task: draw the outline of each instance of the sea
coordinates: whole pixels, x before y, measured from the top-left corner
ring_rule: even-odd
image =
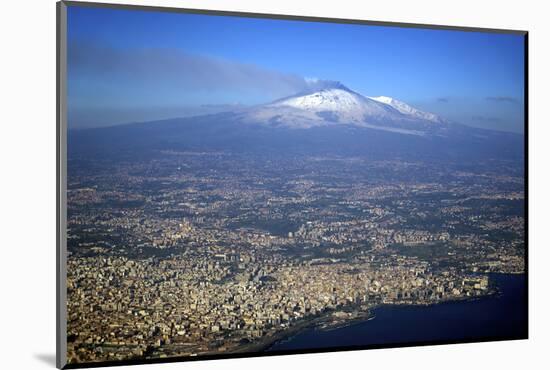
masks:
[[[489,274],[490,283],[497,287],[499,293],[473,300],[453,301],[427,306],[411,306],[385,305],[375,308],[371,319],[330,330],[315,328],[307,328],[296,334],[275,343],[266,350],[270,352],[283,351],[292,351],[349,347],[382,346],[395,346],[418,343],[449,342],[527,338],[527,307],[525,274]]]

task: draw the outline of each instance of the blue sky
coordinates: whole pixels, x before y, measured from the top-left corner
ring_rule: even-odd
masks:
[[[128,10],[100,9],[70,6],[68,10],[68,94],[70,127],[88,127],[164,118],[227,109],[236,104],[249,105],[266,102],[300,91],[304,86],[304,78],[316,78],[340,81],[351,89],[368,96],[387,95],[468,125],[509,131],[522,132],[524,81],[523,37],[518,35],[373,26],[183,14]]]

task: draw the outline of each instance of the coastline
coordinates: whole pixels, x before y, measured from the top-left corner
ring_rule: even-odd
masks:
[[[268,351],[277,344],[287,340],[307,329],[314,329],[324,331],[328,331],[337,329],[352,325],[356,323],[369,321],[376,318],[375,310],[385,307],[425,307],[436,306],[461,302],[474,302],[486,298],[500,295],[501,291],[496,287],[491,287],[486,294],[471,297],[469,296],[446,299],[438,302],[426,302],[414,303],[410,302],[402,303],[397,302],[389,303],[379,303],[365,308],[362,312],[357,309],[352,310],[360,316],[342,320],[334,319],[334,314],[338,312],[346,312],[345,309],[331,311],[316,317],[304,319],[289,328],[278,331],[271,335],[266,336],[255,341],[226,352],[227,353],[243,353],[264,352]]]
[[[347,321],[342,325],[326,330],[319,328],[321,332],[331,331],[333,329],[337,330],[342,329],[347,332],[347,328],[362,324],[372,320],[377,319],[380,313],[382,322],[388,319],[387,314],[382,314],[386,308],[424,308],[434,307],[440,312],[444,311],[448,314],[449,308],[461,303],[474,304],[477,308],[479,304],[485,305],[488,302],[498,302],[496,305],[509,304],[511,291],[508,286],[504,286],[501,282],[496,282],[489,288],[486,294],[475,296],[458,297],[437,302],[421,303],[382,303],[374,305],[368,308],[369,314],[367,318],[362,320],[351,320]],[[289,340],[301,333],[288,333],[290,334],[273,343],[263,350],[268,351],[279,343]],[[491,274],[501,277],[525,276],[525,273],[516,273],[512,274],[504,273]],[[283,348],[273,350],[274,353],[279,350],[284,351],[289,350],[283,344]],[[509,334],[496,334],[495,336],[502,336],[507,337]],[[521,336],[525,334],[513,334],[512,337]],[[379,325],[377,323],[373,325],[378,328],[378,332],[380,333]],[[523,302],[523,298],[519,298],[519,305]],[[480,338],[487,335],[484,332],[483,335],[479,334]],[[479,316],[477,311],[474,315]],[[378,312],[379,308],[383,312]],[[308,328],[304,328],[305,333]]]
[[[425,303],[383,303],[374,305],[369,307],[364,311],[360,313],[358,317],[342,320],[334,319],[333,315],[337,312],[345,312],[341,310],[328,312],[316,317],[305,319],[286,329],[281,330],[250,343],[226,352],[227,353],[249,353],[270,351],[272,347],[279,343],[287,340],[307,329],[314,329],[322,331],[327,331],[339,329],[357,323],[370,321],[376,318],[374,311],[379,308],[388,307],[427,307],[445,304],[450,304],[460,302],[474,301],[488,297],[493,296],[499,292],[494,291],[486,295],[474,297],[461,297],[454,299],[450,299],[439,302]]]
[[[339,309],[327,311],[312,317],[298,319],[293,326],[277,330],[270,334],[248,343],[222,351],[202,351],[188,356],[213,356],[227,354],[255,354],[270,351],[274,353],[281,351],[287,351],[288,349],[271,349],[279,344],[288,341],[310,329],[319,330],[320,334],[347,328],[370,321],[378,318],[378,310],[390,307],[442,307],[462,302],[475,302],[483,301],[489,298],[506,298],[511,292],[506,290],[499,282],[494,282],[484,295],[455,297],[436,302],[404,303],[397,302],[387,303],[377,303],[370,306],[363,305],[345,306]],[[508,274],[504,273],[492,274],[500,277],[525,275],[525,273]],[[159,356],[137,356],[133,359],[151,358],[159,358]],[[163,357],[178,357],[182,354],[171,354]],[[382,323],[386,319],[382,316]],[[310,348],[322,348],[314,346]],[[342,315],[344,313],[349,316]],[[352,344],[355,346],[360,344]]]
[[[288,339],[306,329],[314,328],[329,319],[333,312],[328,313],[316,317],[304,319],[301,320],[291,327],[277,331],[271,335],[263,337],[253,342],[239,347],[226,353],[251,353],[268,351],[272,346],[281,341]]]

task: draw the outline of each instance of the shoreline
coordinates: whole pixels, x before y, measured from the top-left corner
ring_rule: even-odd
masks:
[[[480,299],[491,297],[498,296],[499,291],[493,291],[488,294],[482,296],[470,297],[461,297],[454,299],[448,299],[440,302],[422,303],[384,303],[376,304],[365,309],[360,316],[344,320],[333,319],[333,314],[337,312],[346,312],[342,310],[337,310],[322,314],[321,316],[305,319],[286,329],[278,331],[271,335],[259,339],[255,341],[228,351],[225,353],[250,353],[265,352],[269,351],[272,347],[281,342],[289,339],[307,329],[315,329],[323,331],[335,330],[358,323],[370,321],[376,318],[374,310],[384,307],[427,307],[445,304],[450,304],[460,302],[476,301]],[[329,324],[329,327],[322,327],[323,324]]]
[[[289,340],[307,330],[310,329],[318,330],[322,332],[336,330],[373,320],[378,316],[376,311],[381,308],[388,307],[408,307],[415,308],[422,307],[439,306],[464,302],[472,302],[494,298],[500,298],[504,293],[499,284],[492,284],[485,294],[477,296],[469,296],[459,297],[442,300],[438,302],[402,303],[397,302],[389,303],[377,303],[370,306],[365,305],[345,306],[335,310],[331,310],[311,317],[302,318],[296,321],[294,325],[286,328],[280,328],[272,333],[245,344],[235,346],[224,351],[214,350],[194,352],[194,354],[182,355],[192,357],[196,356],[200,357],[204,356],[208,357],[227,354],[248,354],[252,355],[271,351],[274,355],[281,351],[287,351],[286,349],[276,350],[270,350],[279,343]],[[152,359],[160,356],[137,356],[132,359]],[[179,357],[183,354],[172,353],[161,357]],[[501,273],[497,275],[512,276],[523,275],[525,274],[511,274]],[[338,313],[346,313],[349,317],[338,317]],[[330,352],[330,346],[325,349]]]
[[[226,352],[227,353],[254,353],[267,351],[274,345],[279,342],[289,338],[297,334],[303,330],[316,327],[328,319],[332,313],[326,313],[316,317],[304,319],[289,328],[277,331],[271,335],[258,339],[258,340]]]
[[[375,311],[380,308],[387,307],[426,307],[457,303],[458,302],[473,302],[493,297],[499,297],[502,293],[500,287],[491,284],[484,294],[476,296],[466,296],[452,297],[435,302],[384,302],[372,304],[371,306],[359,305],[346,306],[342,307],[318,314],[316,316],[304,318],[297,320],[295,324],[286,328],[277,330],[272,333],[245,344],[236,346],[224,351],[207,351],[196,353],[195,356],[213,356],[221,354],[252,354],[271,351],[269,350],[279,343],[289,339],[308,329],[314,329],[322,331],[336,330],[359,323],[370,321],[376,318]],[[338,318],[333,315],[337,313],[351,313],[359,316],[345,318]],[[509,275],[513,276],[526,274],[522,273],[481,273],[481,275]]]
[[[336,330],[359,323],[370,321],[376,318],[375,310],[385,307],[426,307],[457,303],[458,302],[472,302],[493,297],[499,297],[502,293],[501,289],[497,286],[491,284],[484,294],[477,296],[467,296],[453,297],[441,300],[437,302],[397,302],[377,303],[370,306],[363,306],[359,305],[347,306],[325,312],[312,317],[303,318],[296,321],[294,325],[283,329],[279,329],[270,334],[264,336],[245,344],[236,346],[223,351],[211,351],[199,352],[194,356],[213,356],[221,354],[253,354],[257,353],[268,352],[277,344],[290,339],[295,336],[308,329],[314,329],[322,331]],[[357,315],[357,316],[345,318],[340,318],[333,316],[337,313],[344,313]],[[521,275],[525,273],[488,273],[498,275]],[[488,275],[486,272],[481,274]]]
[[[346,320],[342,320],[341,325],[339,323],[334,327],[330,326],[326,328],[321,327],[322,324],[331,322],[332,315],[337,312],[345,312],[345,308],[324,313],[320,316],[305,319],[289,328],[275,332],[274,334],[259,339],[255,341],[228,351],[225,353],[247,353],[264,352],[268,351],[279,342],[289,339],[306,329],[313,328],[320,330],[332,330],[352,325],[358,322],[364,322],[372,320],[376,318],[374,311],[379,308],[384,307],[427,307],[445,304],[450,304],[460,302],[476,301],[492,297],[499,297],[502,293],[501,289],[496,286],[492,286],[488,290],[486,294],[471,297],[469,296],[446,299],[438,302],[412,303],[411,302],[403,303],[396,302],[392,303],[380,303],[372,305],[365,309],[363,317]],[[483,275],[524,275],[526,272],[500,273],[480,273]]]

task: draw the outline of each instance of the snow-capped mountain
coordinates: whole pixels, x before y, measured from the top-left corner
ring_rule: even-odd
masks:
[[[306,91],[266,104],[252,108],[242,113],[240,119],[246,122],[264,124],[277,127],[296,128],[307,128],[330,125],[350,125],[404,133],[422,135],[428,130],[433,130],[435,122],[441,126],[445,125],[446,121],[434,114],[421,111],[395,99],[384,97],[372,98],[366,97],[348,88],[339,82],[331,81],[314,81]]]
[[[396,160],[410,159],[442,161],[448,159],[454,163],[460,157],[471,163],[475,161],[507,158],[514,160],[523,158],[523,136],[514,134],[475,128],[444,120],[431,113],[425,112],[388,97],[368,98],[337,82],[323,81],[313,81],[305,91],[270,103],[246,108],[240,107],[216,113],[148,122],[132,123],[107,128],[70,131],[71,155],[87,157],[97,154],[103,158],[106,150],[127,159],[127,152],[154,153],[159,150],[226,153],[244,153],[248,155],[273,156],[345,156]]]

